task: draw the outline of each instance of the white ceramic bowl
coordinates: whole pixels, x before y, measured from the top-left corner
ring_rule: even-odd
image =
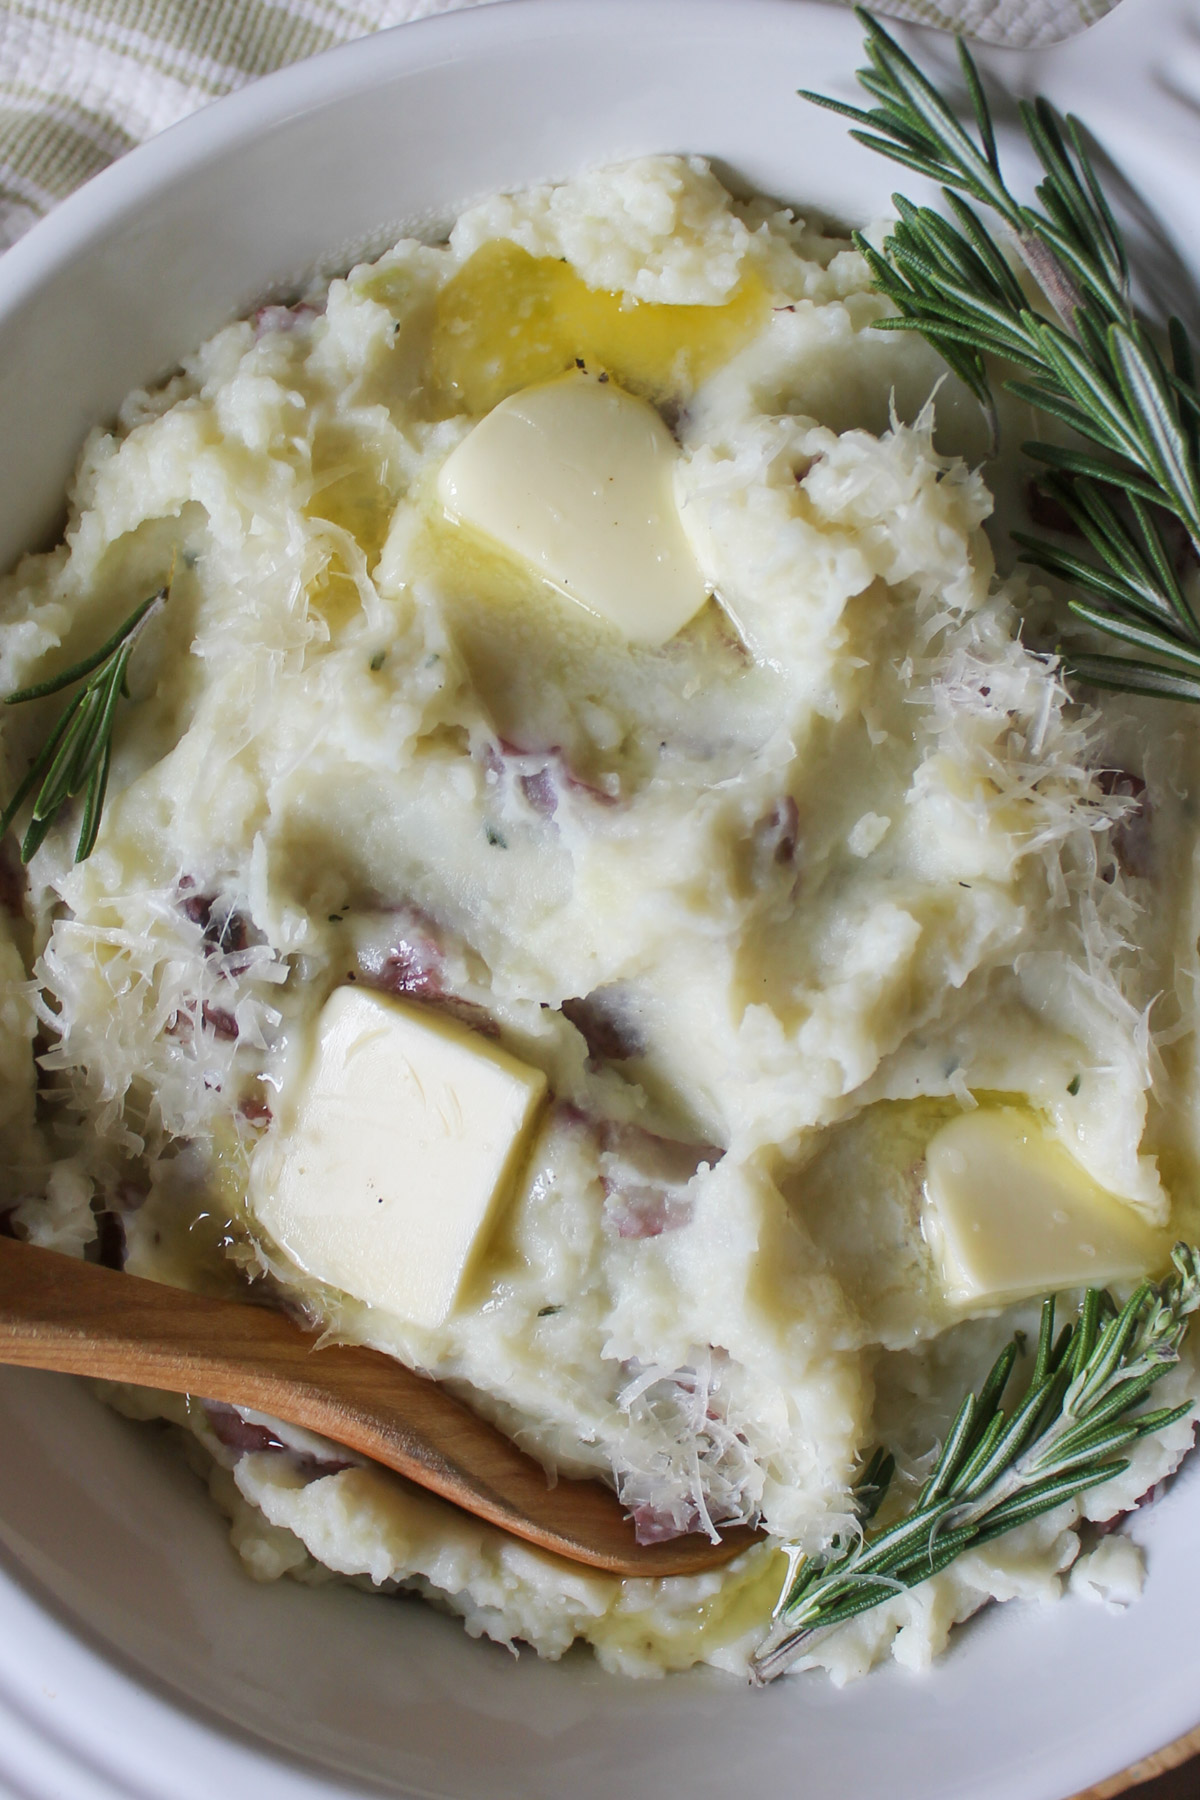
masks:
[[[146,1431],[115,1418],[61,1378],[4,1370],[0,1391],[0,1791],[34,1800],[319,1799],[378,1791],[475,1799],[726,1800],[731,1793],[827,1800],[1059,1800],[1195,1724],[1200,1603],[1200,1467],[1190,1468],[1138,1527],[1151,1563],[1145,1599],[1121,1617],[1081,1605],[995,1609],[959,1633],[946,1660],[927,1678],[888,1668],[843,1693],[810,1676],[756,1694],[707,1673],[640,1685],[605,1677],[582,1655],[554,1667],[468,1641],[459,1626],[416,1603],[246,1580],[201,1489]],[[860,35],[850,14],[802,0],[516,0],[362,40],[219,103],[123,161],[65,204],[0,262],[0,564],[53,531],[83,432],[232,315],[411,226],[434,232],[474,195],[653,150],[701,151],[742,183],[853,219],[881,213],[895,179],[888,167],[849,141],[841,122],[794,99],[798,84],[850,95]],[[1197,0],[1128,0],[1091,35],[1048,56],[988,59],[1015,88],[1039,85],[1082,113],[1187,248],[1200,249]]]

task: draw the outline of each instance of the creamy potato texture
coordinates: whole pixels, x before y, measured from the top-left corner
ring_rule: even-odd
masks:
[[[121,1245],[130,1271],[215,1292],[275,1294],[341,1339],[370,1344],[443,1377],[553,1470],[609,1478],[650,1537],[745,1518],[816,1549],[843,1525],[855,1463],[882,1439],[912,1484],[966,1389],[1030,1306],[949,1291],[928,1214],[925,1147],[959,1117],[992,1108],[1057,1156],[1154,1251],[1188,1228],[1194,1196],[1195,732],[1183,713],[1115,699],[1101,717],[1072,701],[1035,631],[1046,597],[995,573],[978,421],[919,341],[869,329],[884,308],[850,245],[762,201],[734,202],[702,163],[661,157],[473,206],[439,247],[408,240],[298,305],[232,325],[87,443],[63,546],[25,561],[3,587],[2,683],[8,692],[77,661],[159,585],[170,590],[134,656],[97,848],[77,867],[69,818],[47,837],[6,917],[0,1049],[11,1230],[78,1255]],[[328,996],[351,983],[458,1022],[547,1080],[528,1157],[441,1323],[422,1323],[332,1284],[270,1234],[256,1205]],[[275,1422],[125,1390],[118,1406],[179,1424],[252,1574],[416,1587],[487,1636],[554,1656],[584,1638],[608,1668],[641,1674],[703,1661],[740,1673],[779,1591],[784,1559],[769,1539],[717,1575],[625,1585],[534,1552]],[[653,405],[677,444],[674,503],[708,599],[666,642],[634,642],[444,508],[438,476],[479,420],[512,396],[572,372]],[[972,1555],[819,1643],[812,1658],[842,1680],[889,1653],[916,1667],[985,1599],[1055,1594],[1080,1547],[1079,1519],[1111,1519],[1174,1467],[1192,1438],[1188,1420],[1135,1446],[1126,1475]],[[6,792],[12,792],[61,701],[6,715]],[[1196,1392],[1188,1362],[1162,1382],[1162,1405]]]

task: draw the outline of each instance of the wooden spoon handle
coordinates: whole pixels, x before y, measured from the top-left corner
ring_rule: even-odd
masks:
[[[615,1494],[597,1482],[564,1479],[549,1488],[544,1469],[437,1383],[370,1349],[347,1346],[315,1347],[315,1338],[272,1309],[198,1295],[0,1237],[0,1362],[126,1382],[252,1408],[324,1435],[388,1467],[493,1525],[570,1559],[613,1574],[645,1578],[694,1573],[726,1563],[756,1537],[744,1527],[728,1530],[718,1546],[696,1535],[640,1546]]]

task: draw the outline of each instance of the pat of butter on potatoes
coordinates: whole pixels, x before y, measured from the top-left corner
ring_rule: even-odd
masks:
[[[489,538],[525,563],[558,593],[618,629],[631,644],[660,645],[675,635],[704,604],[709,594],[680,521],[674,486],[677,448],[664,422],[652,405],[608,382],[576,371],[509,396],[484,417],[450,455],[439,473],[437,495],[450,517]]]
[[[1098,1186],[1032,1113],[1014,1107],[981,1109],[955,1119],[933,1135],[926,1150],[925,1233],[938,1262],[947,1299],[957,1307],[983,1309],[1060,1290],[1139,1278],[1166,1261],[1167,1239],[1121,1201]]]
[[[293,1090],[285,1095],[278,1126],[258,1148],[251,1173],[251,1210],[276,1243],[309,1275],[418,1326],[437,1327],[447,1317],[519,1174],[546,1091],[545,1076],[458,1022],[381,993],[345,986],[334,991],[320,1014]]]

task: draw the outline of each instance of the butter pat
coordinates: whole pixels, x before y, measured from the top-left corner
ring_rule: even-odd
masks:
[[[672,637],[703,605],[709,593],[681,525],[675,494],[676,445],[656,409],[616,386],[577,371],[511,395],[492,410],[447,459],[438,477],[438,497],[452,519],[483,534],[523,561],[557,592],[615,627],[632,643],[657,646]]]
[[[1166,1240],[1125,1205],[1097,1185],[1030,1112],[1016,1108],[982,1109],[955,1119],[935,1134],[926,1148],[925,1231],[938,1262],[948,1301],[958,1307],[985,1307],[1066,1289],[1141,1277],[1166,1258]]]
[[[336,989],[319,1016],[303,1072],[282,1107],[279,1125],[259,1147],[251,1173],[251,1209],[272,1238],[307,1274],[422,1327],[437,1327],[453,1308],[475,1256],[483,1248],[523,1160],[546,1086],[545,1076],[458,1023],[391,997],[349,986]]]

